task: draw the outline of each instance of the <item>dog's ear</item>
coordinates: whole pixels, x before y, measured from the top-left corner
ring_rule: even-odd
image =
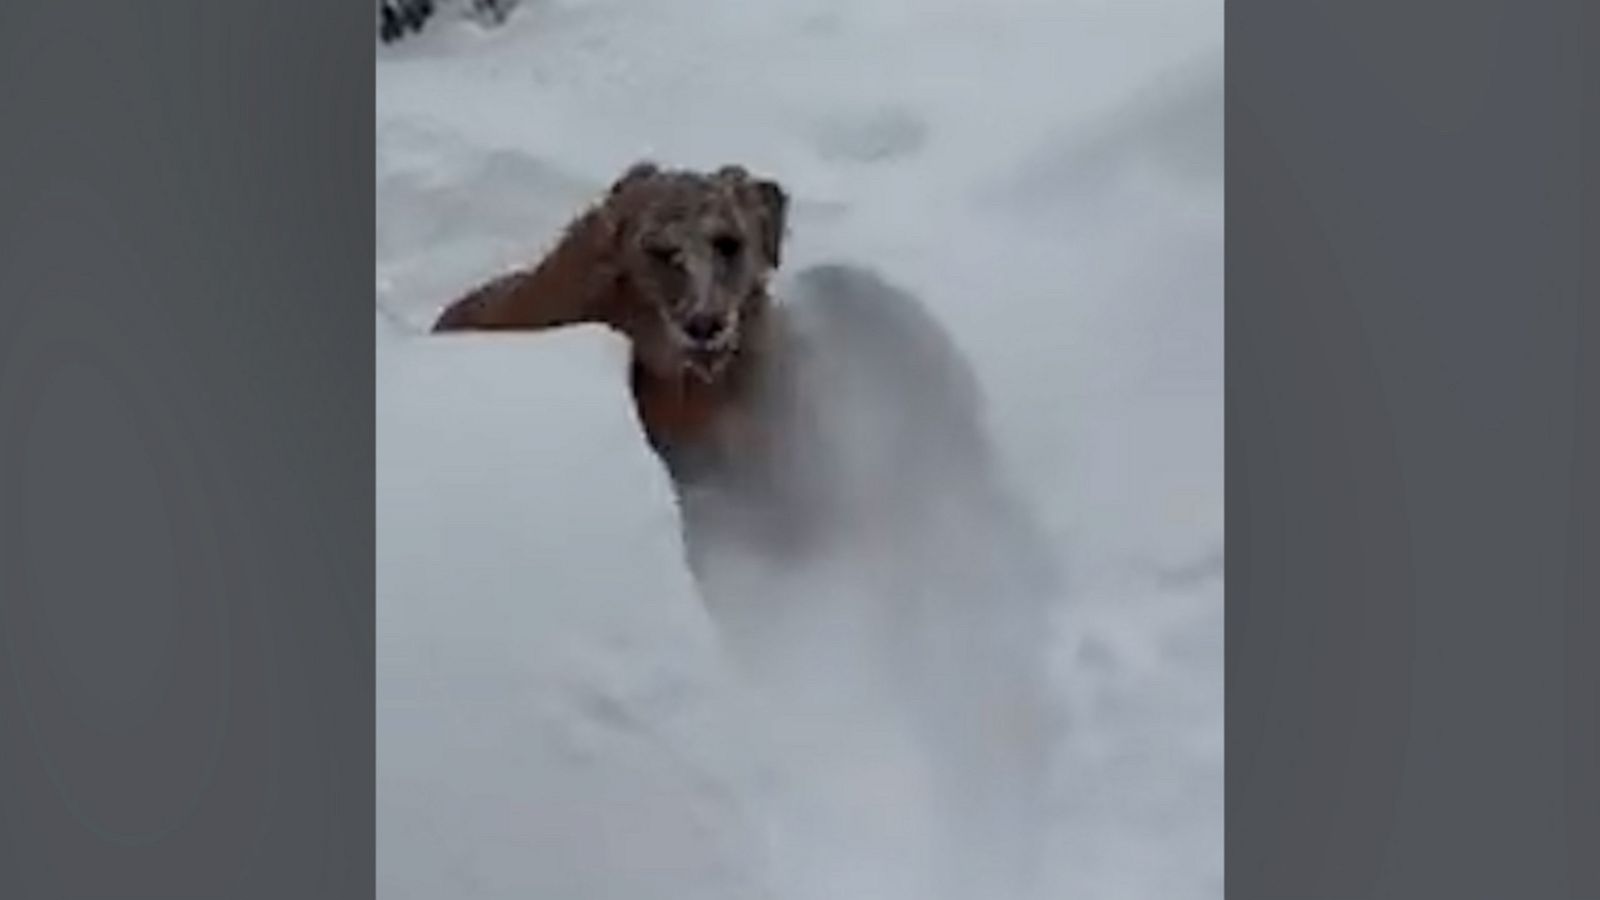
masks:
[[[613,183],[608,192],[610,197],[615,197],[632,187],[655,177],[661,173],[660,167],[654,162],[647,160],[643,160],[633,164]]]
[[[754,189],[763,212],[762,245],[770,265],[776,269],[781,263],[782,247],[787,227],[788,196],[780,184],[773,180],[760,179],[754,182]]]
[[[753,215],[759,227],[761,249],[770,267],[776,268],[781,264],[783,242],[787,227],[788,195],[778,181],[753,177],[743,166],[729,165],[718,170],[717,177],[732,184]]]
[[[655,163],[647,159],[634,163],[615,180],[608,189],[604,200],[595,207],[591,214],[601,229],[605,239],[614,245],[626,238],[627,230],[626,223],[633,215],[638,204],[637,198],[624,198],[628,192],[660,176],[663,170]]]

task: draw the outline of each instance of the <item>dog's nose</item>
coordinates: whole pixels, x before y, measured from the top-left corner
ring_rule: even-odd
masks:
[[[697,314],[687,318],[683,324],[683,330],[686,336],[698,343],[708,343],[716,339],[724,330],[726,326],[726,321],[722,316],[714,314]]]

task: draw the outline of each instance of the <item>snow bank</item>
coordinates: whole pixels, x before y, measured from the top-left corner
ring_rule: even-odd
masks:
[[[685,570],[667,482],[640,442],[623,382],[615,376],[623,353],[606,335],[574,332],[534,339],[402,341],[380,346],[377,437],[378,609],[377,811],[379,893],[388,898],[493,897],[757,898],[760,835],[741,806],[750,791],[739,784],[753,754],[739,749],[742,725],[726,715],[735,703],[708,623]]]

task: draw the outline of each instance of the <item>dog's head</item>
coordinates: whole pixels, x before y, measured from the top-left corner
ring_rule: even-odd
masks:
[[[780,263],[788,197],[776,182],[756,177],[739,166],[726,166],[712,173],[663,169],[651,163],[638,163],[612,185],[603,207],[614,228],[618,273],[632,306],[630,332],[640,359],[656,374],[669,377],[687,371],[707,381],[715,380],[739,348],[747,315],[766,302],[768,281]]]

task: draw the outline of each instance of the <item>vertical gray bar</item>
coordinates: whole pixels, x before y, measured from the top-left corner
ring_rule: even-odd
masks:
[[[0,6],[0,898],[362,897],[373,893],[372,494],[372,10],[365,5],[182,0],[160,3],[23,1]]]
[[[1593,582],[1593,384],[1580,382],[1596,296],[1579,274],[1596,242],[1580,242],[1582,154],[1579,139],[1584,46],[1580,2],[1238,2],[1228,4],[1228,460],[1230,561],[1228,631],[1228,862],[1230,898],[1594,898],[1594,679]]]

